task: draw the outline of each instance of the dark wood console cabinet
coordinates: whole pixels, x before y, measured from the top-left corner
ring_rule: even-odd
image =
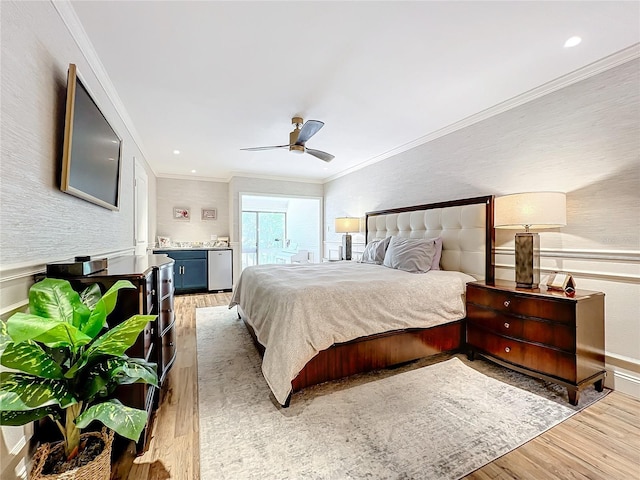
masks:
[[[157,319],[149,323],[136,342],[126,353],[131,357],[142,358],[157,364],[159,383],[161,387],[176,357],[176,333],[175,329],[173,260],[163,255],[147,255],[143,256],[128,255],[109,259],[107,269],[87,276],[66,277],[77,291],[95,283],[99,284],[103,293],[118,280],[127,280],[133,283],[135,289],[123,289],[119,291],[115,310],[110,315],[107,320],[110,326],[114,326],[112,319],[125,320],[136,314],[157,315]],[[135,384],[119,387],[115,395],[125,404],[132,407],[146,410],[150,420],[159,400],[159,389],[146,384]],[[151,424],[149,420],[137,446],[139,453],[146,449]]]
[[[605,374],[604,363],[604,293],[578,289],[572,296],[561,291],[549,291],[544,287],[531,290],[516,288],[515,283],[497,281],[492,286],[478,281],[467,284],[466,297],[467,319],[467,347],[470,360],[479,354],[499,364],[527,374],[563,385],[567,388],[570,403],[577,406],[580,390],[593,383],[598,391],[602,391]]]

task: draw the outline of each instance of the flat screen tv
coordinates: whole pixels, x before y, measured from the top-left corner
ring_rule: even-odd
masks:
[[[61,190],[67,193],[112,210],[119,210],[122,140],[111,126],[92,97],[79,75],[75,64],[69,64],[68,76],[64,139],[61,178]]]

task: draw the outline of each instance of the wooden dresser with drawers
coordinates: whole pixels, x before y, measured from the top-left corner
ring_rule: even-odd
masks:
[[[504,366],[567,387],[570,404],[578,404],[580,390],[591,384],[601,392],[605,375],[604,362],[604,294],[600,292],[580,290],[571,295],[561,291],[552,291],[542,287],[533,290],[517,288],[515,283],[497,281],[493,284],[474,282],[468,284],[466,294],[467,322],[467,353],[471,360],[478,354]]]
[[[74,288],[79,291],[96,282],[103,293],[119,280],[129,280],[136,289],[123,289],[119,291],[115,309],[107,319],[111,327],[115,326],[110,319],[125,320],[136,314],[157,315],[157,319],[149,323],[132,347],[126,352],[130,357],[143,358],[150,362],[156,363],[159,383],[161,387],[176,357],[176,336],[174,306],[174,295],[173,260],[164,255],[126,255],[109,259],[107,269],[89,275],[60,277],[68,279]],[[160,390],[148,384],[138,383],[118,387],[115,396],[126,405],[147,411],[149,420],[158,404]],[[137,449],[139,453],[146,449],[152,424],[148,421],[145,429],[137,445]]]

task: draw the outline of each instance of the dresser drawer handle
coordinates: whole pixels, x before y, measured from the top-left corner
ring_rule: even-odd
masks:
[[[505,321],[504,326],[506,329],[510,328],[510,325],[507,321],[506,323]]]
[[[509,353],[511,351],[510,347],[505,347],[505,349],[504,349],[506,353]]]
[[[508,300],[504,301],[504,305],[505,307],[509,307],[510,303],[510,302],[511,301]]]

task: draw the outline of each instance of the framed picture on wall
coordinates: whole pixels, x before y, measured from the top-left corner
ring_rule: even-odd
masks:
[[[177,220],[189,220],[190,218],[190,211],[188,208],[174,207],[173,212],[173,218]]]
[[[201,212],[201,219],[204,220],[216,220],[217,218],[217,209],[213,208],[203,208]]]

